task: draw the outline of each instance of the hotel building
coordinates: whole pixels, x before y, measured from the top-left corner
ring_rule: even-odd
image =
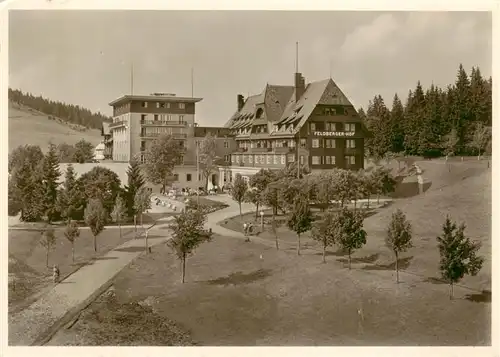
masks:
[[[302,73],[295,73],[294,86],[266,85],[262,93],[245,98],[241,95],[237,95],[237,110],[225,125],[235,136],[237,150],[231,154],[231,165],[220,169],[220,184],[224,184],[224,177],[230,176],[229,181],[233,180],[235,175],[239,173],[246,179],[263,169],[280,169],[291,163],[298,161],[312,172],[337,168],[341,168],[357,170],[364,167],[364,140],[369,134],[352,104],[331,78],[306,84]]]
[[[185,150],[185,154],[181,159],[181,164],[175,168],[173,185],[180,188],[190,187],[196,188],[205,186],[202,175],[197,175],[197,147],[205,136],[209,133],[216,137],[217,147],[216,153],[218,166],[222,168],[230,165],[231,153],[236,149],[234,137],[228,128],[200,127],[195,123],[195,105],[203,98],[178,97],[174,94],[162,93],[154,93],[148,96],[132,95],[125,95],[108,104],[113,107],[113,122],[103,129],[103,135],[109,131],[110,135],[107,142],[112,143],[112,160],[116,162],[128,162],[134,159],[144,162],[144,153],[160,135],[171,134]],[[209,179],[209,188],[219,183],[219,171],[216,169]]]

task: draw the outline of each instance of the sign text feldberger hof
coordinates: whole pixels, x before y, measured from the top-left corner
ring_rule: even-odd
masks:
[[[315,131],[314,134],[316,136],[333,136],[346,137],[350,137],[355,135],[355,132],[323,132]]]

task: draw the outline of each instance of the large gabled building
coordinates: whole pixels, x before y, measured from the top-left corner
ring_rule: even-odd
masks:
[[[335,168],[359,169],[364,167],[364,140],[369,134],[352,104],[331,78],[307,84],[301,73],[295,73],[294,86],[267,85],[261,94],[250,96],[245,100],[241,94],[237,98],[237,111],[225,125],[235,136],[237,150],[231,154],[231,167],[222,168],[221,178],[230,175],[229,182],[238,173],[245,177],[249,177],[263,168],[272,169],[280,169],[291,163],[298,161],[312,171],[325,170]]]

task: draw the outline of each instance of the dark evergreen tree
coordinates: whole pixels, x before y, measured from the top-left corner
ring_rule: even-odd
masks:
[[[73,162],[78,163],[85,163],[92,162],[94,158],[94,148],[93,144],[83,139],[81,140],[75,144],[75,150],[72,163]]]
[[[80,182],[76,178],[73,166],[70,164],[67,168],[65,175],[65,179],[62,185],[62,189],[59,191],[58,198],[58,209],[61,214],[61,217],[70,222],[70,220],[82,220],[85,204],[85,197]]]
[[[400,99],[396,93],[393,99],[392,109],[390,114],[391,128],[391,151],[395,153],[403,152],[404,148],[404,108],[402,103]]]
[[[59,183],[58,181],[60,176],[59,163],[55,145],[49,143],[49,149],[43,160],[41,170],[42,168],[41,177],[43,190],[42,194],[43,200],[44,212],[48,223],[51,223],[57,216],[57,191]]]
[[[130,163],[127,173],[128,179],[127,184],[124,188],[124,195],[127,214],[129,218],[134,217],[136,214],[134,207],[134,202],[136,193],[144,186],[145,182],[144,176],[142,174],[139,162],[133,159]]]

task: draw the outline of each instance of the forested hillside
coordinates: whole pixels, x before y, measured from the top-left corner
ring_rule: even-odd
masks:
[[[492,101],[492,78],[483,78],[479,68],[473,68],[469,76],[460,64],[455,83],[451,84],[446,88],[440,88],[434,85],[424,89],[419,81],[414,89],[409,91],[404,106],[398,94],[393,97],[391,110],[379,94],[369,103],[367,111],[359,109],[360,114],[373,134],[373,138],[367,140],[366,144],[369,155],[379,157],[384,156],[387,152],[402,153],[407,155],[436,156],[449,154],[462,155],[472,155],[491,151]]]
[[[49,100],[40,96],[34,96],[30,93],[25,93],[19,90],[16,90],[9,88],[8,96],[10,101],[32,108],[49,116],[54,116],[73,124],[81,125],[88,128],[101,129],[101,125],[103,121],[109,121],[112,119],[100,113],[94,113],[87,109],[76,105],[67,104],[62,102]]]

